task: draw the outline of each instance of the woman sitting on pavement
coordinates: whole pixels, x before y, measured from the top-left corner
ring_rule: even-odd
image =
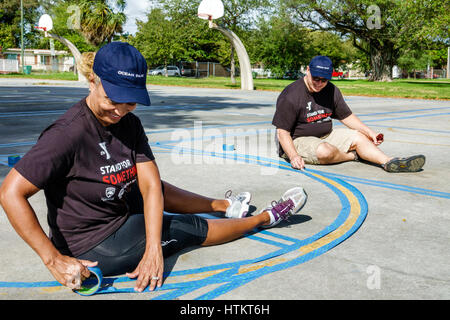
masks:
[[[84,63],[80,66],[89,82],[90,93],[45,130],[31,150],[19,161],[6,177],[0,189],[0,201],[14,229],[39,256],[57,281],[73,289],[80,289],[82,281],[91,274],[87,267],[99,266],[105,276],[127,273],[130,278],[137,278],[135,289],[142,292],[149,285],[151,290],[163,283],[163,258],[189,246],[199,245],[208,246],[224,243],[238,238],[257,227],[271,227],[299,211],[306,201],[306,195],[300,186],[287,191],[276,205],[268,207],[256,215],[247,217],[251,195],[247,192],[224,199],[211,199],[176,187],[160,179],[160,174],[141,122],[132,112],[138,104],[151,105],[146,86],[147,63],[139,51],[128,43],[114,42],[102,47],[97,54],[84,55]],[[28,199],[42,189],[44,190],[48,210],[49,238],[44,232]],[[235,219],[205,219],[193,213],[224,212],[226,217]],[[164,215],[162,210],[180,214]]]

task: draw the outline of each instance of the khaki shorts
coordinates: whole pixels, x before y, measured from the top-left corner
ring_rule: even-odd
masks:
[[[326,142],[336,147],[342,152],[348,152],[350,147],[355,139],[358,131],[346,128],[339,128],[337,129],[333,129],[331,133],[327,135],[320,138],[314,137],[313,136],[301,137],[296,138],[293,142],[296,149],[298,153],[303,159],[305,163],[310,164],[320,164],[318,158],[317,160],[316,151],[318,147],[321,143]],[[283,157],[287,156],[284,153]]]

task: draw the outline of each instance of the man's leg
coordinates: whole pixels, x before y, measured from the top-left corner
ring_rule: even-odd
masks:
[[[362,133],[358,132],[355,139],[351,145],[349,150],[355,150],[360,158],[376,164],[383,165],[393,158],[383,153],[377,146]]]
[[[318,160],[320,164],[329,164],[338,163],[342,162],[355,160],[355,154],[351,152],[342,152],[336,147],[326,142],[323,142],[317,147],[316,154]]]

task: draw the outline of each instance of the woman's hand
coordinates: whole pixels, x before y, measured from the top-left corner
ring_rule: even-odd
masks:
[[[163,259],[162,248],[160,244],[155,244],[148,247],[145,252],[142,259],[136,269],[131,273],[125,274],[130,278],[134,278],[138,277],[135,288],[136,291],[141,292],[148,286],[150,291],[154,291],[155,286],[160,287],[162,286],[163,280],[164,260]]]
[[[72,289],[81,289],[81,284],[84,280],[90,276],[90,272],[87,267],[92,267],[97,266],[98,262],[93,262],[86,260],[79,260],[75,258],[67,256],[61,255],[56,258],[50,263],[46,264],[47,267],[57,281],[62,284]]]

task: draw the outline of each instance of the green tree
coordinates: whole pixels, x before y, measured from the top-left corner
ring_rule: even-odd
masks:
[[[429,48],[444,42],[448,44],[448,32],[450,5],[449,1],[423,0],[342,0],[338,1],[318,0],[281,0],[282,4],[286,6],[295,17],[300,21],[315,29],[336,31],[343,35],[351,36],[356,47],[369,56],[372,70],[372,80],[382,81],[392,79],[392,68],[399,57],[400,50],[406,48]]]
[[[263,63],[264,68],[270,69],[272,73],[277,77],[281,77],[286,70],[299,70],[302,66],[306,65],[311,54],[309,49],[309,45],[307,41],[309,31],[294,23],[289,19],[282,15],[271,17],[268,22],[261,18],[258,25],[258,30],[254,32],[251,54],[254,60]]]
[[[431,58],[429,53],[425,52],[421,50],[415,50],[407,49],[402,51],[398,60],[397,61],[398,66],[405,71],[408,72],[408,78],[410,72],[414,72],[414,78],[416,78],[416,70],[421,70],[426,69],[429,62]]]
[[[166,66],[184,54],[183,40],[180,38],[181,34],[177,28],[177,24],[174,20],[169,20],[161,8],[156,8],[151,10],[147,17],[147,22],[137,21],[138,31],[134,37],[130,35],[129,42],[132,44],[141,52],[146,59],[149,65],[157,65],[161,64]]]
[[[20,1],[14,0],[0,0],[0,47],[5,48],[20,47],[21,41],[21,10]],[[26,47],[34,47],[35,39],[37,33],[34,29],[34,25],[36,25],[36,20],[39,16],[38,7],[39,9],[39,4],[37,0],[23,0],[24,16],[24,43]]]
[[[224,15],[220,20],[220,24],[234,32],[238,37],[242,38],[243,43],[248,43],[248,41],[246,30],[249,30],[253,25],[254,17],[263,14],[269,6],[270,2],[269,0],[223,0],[224,8]],[[235,51],[233,46],[229,43],[230,53],[230,62],[231,80],[233,85],[236,84],[235,75],[236,62],[235,59]],[[248,46],[246,48],[248,51]]]
[[[111,42],[114,36],[123,32],[123,25],[126,21],[126,17],[123,11],[126,4],[124,0],[117,0],[112,3],[106,0],[61,0],[56,2],[48,1],[43,4],[44,10],[52,16],[54,25],[54,33],[67,39],[76,45],[80,52],[89,51],[93,51],[97,49],[106,42]],[[113,10],[113,6],[117,8],[117,12]]]
[[[317,55],[323,55],[327,56],[332,60],[334,69],[337,69],[341,67],[345,67],[347,64],[352,63],[357,55],[357,50],[353,45],[350,40],[344,40],[338,35],[334,33],[326,31],[318,31],[314,32],[309,32],[309,42],[310,46],[309,50],[311,54],[310,58]]]
[[[164,65],[181,60],[192,61],[213,61],[223,63],[228,54],[223,50],[225,42],[221,34],[209,29],[203,20],[197,18],[197,10],[198,4],[185,1],[172,1],[168,2],[164,2],[152,7],[147,16],[147,22],[137,21],[138,30],[135,35],[128,37],[129,42],[136,46],[143,54],[149,65],[153,66],[160,65]]]
[[[197,17],[197,12],[200,1],[170,0],[163,0],[160,5],[171,19],[183,22],[185,30],[180,29],[180,33],[184,33],[190,41],[187,45],[187,52],[191,51],[190,56],[199,56],[191,53],[195,52],[200,53],[202,57],[209,57],[208,61],[217,61],[226,66],[230,65],[232,83],[235,83],[235,52],[229,41],[219,32],[215,31],[211,32],[208,28],[207,23]],[[223,0],[224,8],[224,16],[216,21],[220,25],[236,33],[246,46],[250,35],[249,30],[253,24],[254,18],[268,7],[269,0]]]
[[[114,12],[107,0],[98,0],[94,1],[90,0],[82,0],[76,2],[80,7],[81,14],[80,27],[79,31],[86,38],[87,42],[95,46],[99,46],[105,42],[105,41],[110,42],[115,34],[119,34],[123,32],[123,25],[126,21],[126,17],[124,13],[125,5],[126,5],[124,0],[118,0],[114,2],[119,9],[119,12]]]

